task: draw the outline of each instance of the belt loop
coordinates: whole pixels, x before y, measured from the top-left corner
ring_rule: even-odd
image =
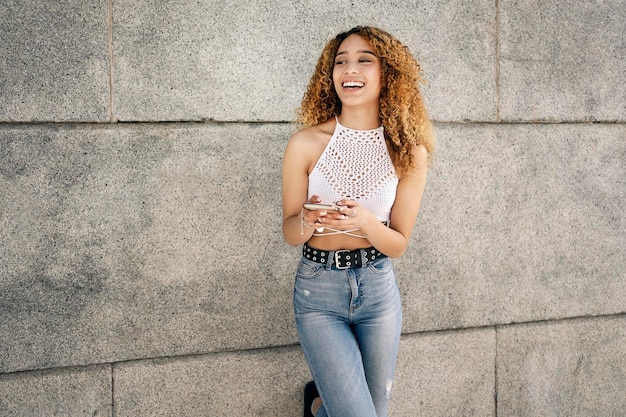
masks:
[[[325,266],[326,271],[327,270],[330,270],[332,267],[334,261],[334,257],[335,251],[329,251]]]
[[[366,248],[362,248],[359,250],[361,262],[361,267],[365,267],[368,263],[369,262],[367,254]]]

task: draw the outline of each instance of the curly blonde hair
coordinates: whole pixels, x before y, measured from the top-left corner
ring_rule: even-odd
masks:
[[[413,156],[411,152],[412,146],[423,145],[427,150],[429,158],[434,150],[434,137],[431,124],[418,85],[423,83],[420,66],[407,47],[387,32],[373,27],[358,26],[346,32],[341,33],[327,43],[317,63],[316,68],[305,93],[295,122],[299,128],[311,127],[341,114],[342,104],[335,90],[332,77],[335,57],[342,42],[350,35],[357,34],[369,42],[379,57],[381,64],[381,78],[382,84],[380,102],[380,117],[384,126],[385,136],[390,146],[392,160],[396,168],[403,172],[414,166]]]

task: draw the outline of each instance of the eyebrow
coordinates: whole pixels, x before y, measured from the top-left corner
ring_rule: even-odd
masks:
[[[360,50],[356,52],[357,54],[360,53],[365,53],[370,54],[374,56],[377,56],[373,51],[369,50]],[[349,52],[345,51],[341,51],[336,54],[336,57],[343,54],[347,54]]]

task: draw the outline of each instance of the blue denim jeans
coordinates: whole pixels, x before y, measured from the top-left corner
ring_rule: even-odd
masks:
[[[294,307],[296,326],[303,351],[323,402],[315,417],[386,417],[393,382],[402,324],[402,308],[399,290],[395,278],[390,259],[383,257],[358,268],[339,270],[335,266],[316,263],[303,257],[298,266],[294,291]]]

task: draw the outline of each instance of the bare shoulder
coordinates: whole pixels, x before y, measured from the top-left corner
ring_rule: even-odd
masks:
[[[289,140],[285,154],[285,160],[306,167],[307,174],[309,174],[317,162],[319,158],[328,144],[334,132],[335,124],[335,119],[330,120],[308,128],[299,131],[293,134]]]
[[[328,141],[334,132],[335,122],[333,119],[327,121],[308,128],[303,129],[295,133],[291,136],[290,141],[302,146],[312,146],[319,145],[320,142],[328,142]]]
[[[411,152],[412,153],[415,160],[416,165],[420,166],[421,165],[427,165],[428,159],[428,152],[425,146],[420,144],[412,147]]]
[[[303,129],[293,134],[290,138],[287,144],[284,161],[286,165],[293,165],[306,167],[306,172],[309,173],[316,163],[333,135],[335,126],[335,119],[327,121],[311,127]]]
[[[404,171],[402,176],[401,174],[401,181],[414,181],[420,178],[425,178],[428,167],[428,152],[425,146],[420,144],[418,145],[412,146],[411,153],[413,157],[413,166]]]

